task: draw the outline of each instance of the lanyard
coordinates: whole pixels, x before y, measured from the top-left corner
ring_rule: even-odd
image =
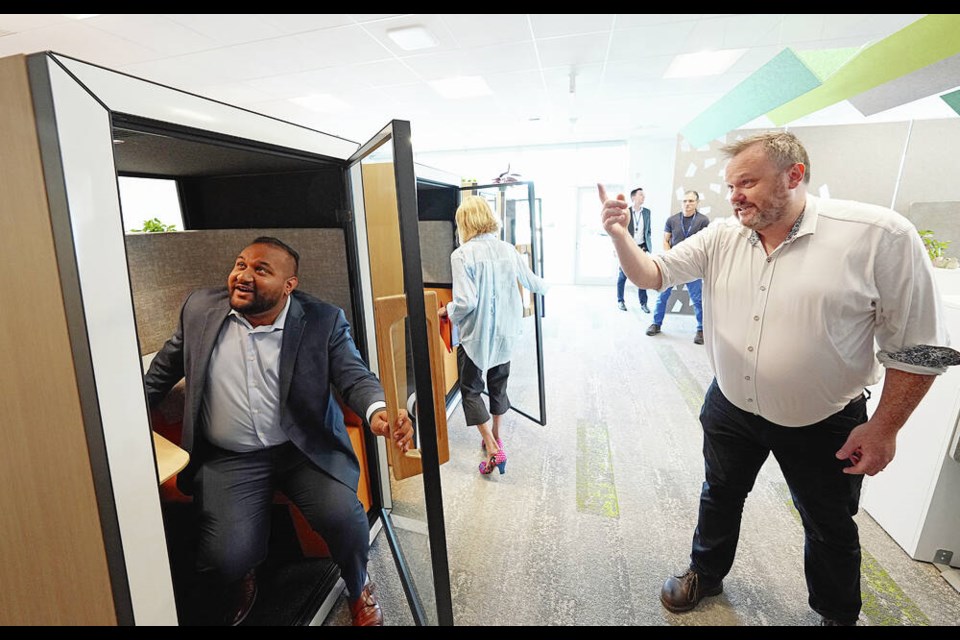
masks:
[[[693,224],[696,213],[692,216],[690,216],[690,225],[687,227],[684,226],[684,218],[686,217],[681,214],[680,218],[680,222],[681,228],[684,234],[684,239],[686,239],[692,229]]]

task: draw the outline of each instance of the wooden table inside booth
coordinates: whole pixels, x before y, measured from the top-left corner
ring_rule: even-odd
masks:
[[[169,440],[155,432],[152,432],[156,455],[158,479],[161,484],[181,471],[189,462],[189,453]]]

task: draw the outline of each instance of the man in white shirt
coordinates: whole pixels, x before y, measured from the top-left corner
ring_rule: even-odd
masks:
[[[652,248],[651,215],[650,209],[642,206],[645,200],[645,194],[642,187],[636,187],[630,193],[632,204],[628,226],[628,232],[633,235],[637,244],[643,251],[650,252]],[[622,311],[626,311],[624,292],[627,278],[622,269],[618,268],[617,291],[618,308]],[[649,314],[650,310],[648,306],[648,295],[645,288],[638,288],[638,297],[642,312]]]
[[[608,199],[601,184],[602,222],[613,240],[623,269],[632,281],[660,290],[701,277],[704,284],[705,346],[716,377],[706,394],[701,415],[704,437],[705,478],[688,571],[664,581],[660,602],[672,612],[690,611],[704,597],[722,593],[722,581],[733,565],[744,502],[767,455],[775,454],[805,528],[805,568],[810,604],[827,626],[855,625],[860,611],[860,545],[855,521],[863,475],[875,475],[894,458],[896,435],[938,375],[960,355],[950,349],[929,260],[914,225],[892,210],[858,202],[820,199],[806,193],[810,163],[802,143],[790,132],[771,132],[736,141],[722,150],[731,159],[724,172],[735,217],[721,220],[662,255],[651,257],[638,250],[626,232],[625,201]],[[875,413],[868,419],[863,389],[879,380],[881,363],[886,369],[882,394]]]

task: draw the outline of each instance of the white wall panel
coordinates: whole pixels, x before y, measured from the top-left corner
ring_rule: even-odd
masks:
[[[358,143],[238,108],[69,58],[54,56],[112,111],[150,118],[160,121],[220,133],[345,160],[360,147]]]
[[[111,124],[108,113],[60,67],[48,60],[67,200],[94,376],[135,622],[139,625],[177,624],[177,618],[160,505],[150,425],[148,420],[127,268],[113,154]]]

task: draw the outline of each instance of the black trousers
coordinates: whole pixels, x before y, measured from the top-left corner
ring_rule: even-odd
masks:
[[[358,597],[365,583],[369,549],[369,523],[364,509],[355,491],[338,481],[315,465],[292,443],[288,443],[253,452],[237,453],[210,446],[211,454],[196,473],[194,497],[199,510],[200,536],[198,555],[198,571],[226,584],[240,580],[248,570],[257,566],[266,558],[270,531],[270,513],[274,489],[280,489],[300,509],[312,528],[324,538],[334,561],[339,567],[351,599]]]
[[[861,609],[860,580],[861,553],[857,526],[853,518],[857,512],[863,476],[841,473],[850,462],[836,459],[834,454],[844,443],[851,430],[867,420],[866,401],[862,396],[852,401],[842,410],[822,421],[805,427],[783,427],[737,408],[725,398],[714,379],[706,394],[700,417],[703,428],[703,447],[705,478],[701,492],[698,524],[693,537],[691,566],[710,581],[722,579],[731,569],[736,551],[744,503],[767,456],[772,452],[778,462],[801,518],[805,534],[804,562],[810,607],[825,617],[844,622],[855,622]]]
[[[490,407],[489,412],[484,405],[481,394],[485,388],[483,374],[472,361],[460,344],[457,355],[462,403],[467,426],[478,425],[490,421],[490,414],[499,415],[505,414],[510,407],[510,403],[506,391],[510,368],[509,362],[493,367],[486,372],[486,386],[489,398]]]

